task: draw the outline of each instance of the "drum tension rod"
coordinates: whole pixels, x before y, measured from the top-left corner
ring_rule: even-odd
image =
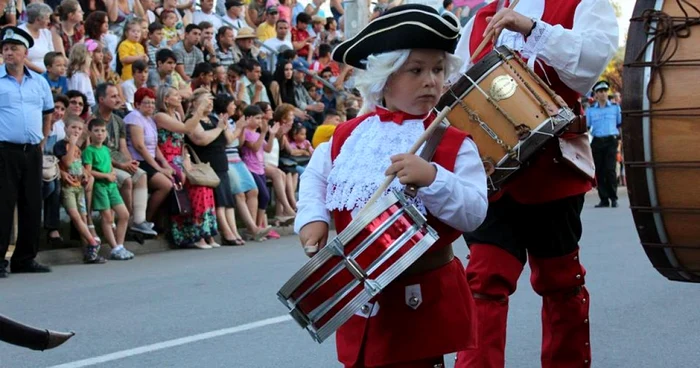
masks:
[[[451,88],[449,90],[450,94],[454,97],[457,104],[466,112],[468,116],[471,121],[478,124],[480,128],[486,132],[493,140],[505,150],[509,152],[512,150],[511,146],[506,144],[503,140],[499,138],[497,134],[481,119],[478,113],[474,111],[465,104],[461,97],[458,97]]]
[[[347,269],[358,281],[363,282],[367,279],[367,275],[358,263],[353,259],[345,257],[343,261]]]

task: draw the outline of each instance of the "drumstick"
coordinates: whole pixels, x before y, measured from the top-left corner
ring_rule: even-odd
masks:
[[[452,110],[448,107],[445,107],[435,119],[431,123],[413,145],[407,153],[410,154],[415,154],[420,147],[431,135],[448,114]],[[365,205],[361,211],[362,212],[378,199],[384,193],[391,183],[396,178],[396,174],[388,176],[379,188]]]
[[[489,41],[493,36],[495,31],[493,28],[484,38],[470,58],[470,61],[473,62],[477,56],[481,53]],[[512,9],[516,6],[519,1],[520,0],[513,0],[507,8],[512,10]]]

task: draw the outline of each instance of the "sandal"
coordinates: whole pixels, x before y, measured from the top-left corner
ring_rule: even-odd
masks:
[[[252,235],[253,240],[260,242],[265,240],[267,236],[273,229],[272,227],[268,226],[267,228],[261,229],[259,231]]]
[[[295,216],[276,216],[275,219],[278,223],[277,227],[282,226],[287,226],[293,224],[294,220],[295,220]]]
[[[238,246],[245,245],[238,241],[238,239],[233,239],[231,240],[223,238],[222,239],[221,245],[224,246]]]

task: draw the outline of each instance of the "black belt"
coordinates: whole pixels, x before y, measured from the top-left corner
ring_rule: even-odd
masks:
[[[25,151],[25,152],[39,147],[39,144],[21,144],[9,142],[6,142],[0,141],[0,149],[8,149]]]
[[[423,255],[414,263],[405,270],[400,276],[403,277],[421,274],[437,269],[447,264],[453,260],[454,256],[452,244],[449,244],[439,249],[427,253]]]

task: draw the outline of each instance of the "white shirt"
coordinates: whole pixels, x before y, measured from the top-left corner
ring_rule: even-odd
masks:
[[[206,21],[210,23],[214,26],[215,32],[222,26],[222,22],[220,18],[214,13],[205,13],[200,10],[198,10],[193,13],[193,23],[197,25],[204,21]]]
[[[276,38],[271,38],[263,42],[263,45],[268,47],[274,50],[278,53],[280,52],[280,47],[284,45],[288,47],[289,49],[293,49],[293,46],[291,40],[280,40]],[[261,47],[261,51],[269,55],[272,59],[272,64],[275,69],[277,64],[277,58],[278,60],[277,54],[269,52],[269,50],[265,47]]]
[[[151,10],[150,9],[146,11],[149,22],[149,24],[153,23],[155,22],[157,17],[155,13]]]
[[[278,139],[271,137],[273,146],[271,152],[264,152],[264,164],[269,165],[275,167],[279,167],[279,160],[280,148]]]
[[[134,95],[137,89],[137,88],[133,79],[129,79],[129,80],[124,81],[121,85],[124,97],[127,103],[131,104],[133,107],[134,99]]]
[[[281,40],[275,37],[276,38],[271,38],[263,42],[263,45],[265,45],[269,47],[274,50],[279,52],[281,46],[284,45],[288,47],[289,49],[293,49],[293,45],[291,41],[289,40]],[[262,51],[266,53],[266,51],[263,47]]]
[[[54,51],[54,47],[51,32],[47,29],[39,29],[39,38],[35,38],[33,47],[29,49],[27,57],[33,64],[42,69],[46,72],[46,68],[44,64],[44,58],[47,53]],[[31,35],[30,31],[27,28],[26,24],[23,24],[18,27],[24,30]]]
[[[236,19],[231,19],[228,15],[224,15],[226,16],[222,17],[222,21],[223,25],[226,25],[230,27],[233,27],[235,31],[236,36],[238,32],[242,27],[246,27],[253,28],[249,26],[248,25],[245,20],[240,18]]]
[[[317,147],[300,179],[298,209],[294,229],[298,233],[304,225],[316,221],[330,222],[330,209],[350,209],[354,217],[385,179],[384,172],[390,165],[390,155],[406,152],[424,130],[422,120],[405,121],[400,125],[389,122],[381,122],[376,115],[369,117],[355,128],[345,142],[339,155],[332,163],[330,151],[332,140]],[[420,188],[417,197],[423,207],[440,220],[458,230],[466,232],[475,230],[485,219],[488,204],[485,172],[475,144],[471,139],[465,139],[460,147],[453,173],[434,163],[438,173],[433,183],[427,187]],[[397,178],[389,188],[401,188]]]
[[[56,142],[60,141],[65,139],[65,125],[63,120],[59,120],[54,123],[52,130],[50,134],[52,136],[56,136]]]
[[[522,53],[523,57],[529,59],[528,63],[532,69],[537,58],[555,69],[560,79],[572,89],[582,94],[589,92],[614,55],[618,45],[619,31],[614,11],[608,0],[582,0],[576,8],[572,30],[559,25],[552,26],[540,20],[544,12],[545,0],[522,0],[515,6],[514,11],[537,20],[536,28],[526,42],[522,34],[506,30],[502,32],[497,41],[497,46],[505,45]],[[454,54],[464,60],[470,60],[470,41],[474,18],[462,29],[460,40]],[[460,74],[471,68],[471,63],[467,62],[461,67]],[[449,82],[454,84],[458,79],[459,75],[450,76]]]
[[[86,73],[82,72],[76,72],[72,77],[68,78],[68,90],[76,90],[81,92],[86,95],[89,107],[94,107],[96,103],[91,83],[89,77]]]

